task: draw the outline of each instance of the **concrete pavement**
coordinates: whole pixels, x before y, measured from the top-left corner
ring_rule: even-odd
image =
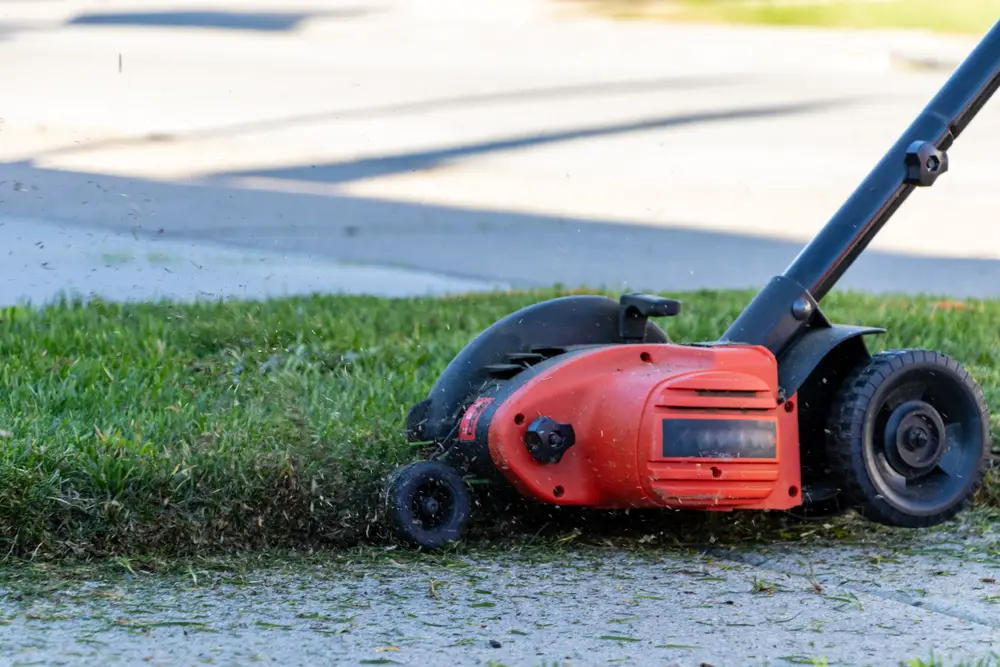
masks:
[[[139,574],[46,587],[50,592],[0,595],[0,651],[15,664],[80,665],[282,664],[287,666],[385,664],[425,667],[477,665],[519,667],[590,667],[607,664],[736,667],[800,664],[887,667],[906,664],[993,667],[1000,650],[996,535],[924,535],[893,545],[772,547],[694,552],[650,545],[641,553],[593,549],[547,556],[514,554],[463,554],[418,560],[388,554],[354,554],[306,565],[244,571],[193,566],[183,578]]]
[[[975,40],[894,33],[839,33],[613,23],[579,14],[574,5],[536,0],[499,3],[306,2],[293,7],[260,1],[235,7],[209,0],[195,6],[116,2],[7,3],[0,11],[0,90],[4,90],[0,152],[0,216],[88,229],[108,229],[188,243],[226,244],[248,252],[307,257],[312,261],[384,264],[521,287],[562,284],[661,290],[757,286],[782,269],[839,205],[947,76],[948,72],[900,66],[907,59],[932,56],[955,61]],[[930,191],[916,193],[843,281],[845,288],[983,296],[1000,294],[1000,228],[993,223],[999,198],[993,146],[1000,145],[1000,112],[989,106],[952,151],[952,171]]]
[[[35,220],[7,219],[0,221],[0,235],[4,240],[4,269],[0,274],[0,305],[24,303],[42,306],[58,296],[88,300],[93,296],[112,301],[137,301],[246,298],[253,299],[290,296],[305,296],[318,293],[377,294],[394,297],[406,297],[462,293],[509,288],[503,283],[468,279],[432,272],[382,265],[363,265],[338,261],[323,261],[299,254],[269,252],[223,244],[164,239],[156,236],[134,235],[110,229],[90,229]]]

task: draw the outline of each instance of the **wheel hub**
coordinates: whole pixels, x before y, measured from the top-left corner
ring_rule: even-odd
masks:
[[[424,498],[420,504],[420,510],[422,515],[426,518],[433,518],[440,512],[440,502],[435,498],[429,497],[431,498]]]
[[[885,448],[888,461],[897,472],[911,479],[925,474],[933,469],[940,461],[946,449],[946,440],[943,420],[936,409],[924,401],[914,400],[901,404],[892,413],[885,428]]]

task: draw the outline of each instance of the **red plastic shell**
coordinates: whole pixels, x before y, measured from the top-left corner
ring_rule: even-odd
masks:
[[[489,424],[488,441],[492,461],[520,493],[543,502],[611,509],[655,507],[714,510],[749,509],[787,509],[802,504],[796,396],[778,401],[777,361],[767,348],[755,346],[691,346],[668,344],[604,346],[572,354],[530,379],[499,404]],[[543,415],[574,426],[575,443],[557,464],[539,463],[531,456],[523,441],[531,420]],[[677,425],[689,447],[726,433],[738,439],[724,455],[671,456],[669,450],[679,443],[664,442],[664,432]],[[752,442],[753,430],[776,433],[767,456],[749,457],[739,450],[741,441]],[[694,431],[663,420],[693,420]]]

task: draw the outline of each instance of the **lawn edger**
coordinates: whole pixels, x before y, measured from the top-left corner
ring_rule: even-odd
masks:
[[[398,537],[421,548],[438,548],[461,539],[470,516],[470,499],[462,473],[493,480],[535,502],[600,509],[784,510],[835,503],[884,524],[914,529],[948,521],[967,506],[984,480],[991,449],[990,414],[979,385],[957,361],[935,351],[908,348],[871,354],[864,339],[885,329],[831,323],[818,304],[916,187],[929,187],[949,168],[947,150],[1000,86],[1000,21],[986,35],[826,225],[782,273],[769,281],[717,341],[677,345],[651,319],[678,315],[681,303],[652,294],[623,294],[618,301],[599,295],[568,296],[536,303],[499,320],[477,336],[447,366],[424,400],[409,409],[407,439],[436,444],[434,456],[398,469],[386,485],[387,513]]]

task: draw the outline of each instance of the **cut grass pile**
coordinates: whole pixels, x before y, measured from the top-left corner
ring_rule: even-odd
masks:
[[[440,299],[391,300],[355,297],[325,297],[193,305],[65,303],[41,311],[17,308],[0,311],[0,534],[10,554],[44,556],[138,553],[196,553],[357,543],[381,535],[377,494],[386,471],[421,454],[403,440],[402,425],[409,406],[422,398],[445,365],[474,335],[501,316],[557,292],[537,292]],[[829,296],[823,305],[835,320],[889,327],[888,335],[871,339],[874,348],[916,346],[942,350],[968,365],[983,386],[994,410],[1000,405],[1000,301],[951,302],[934,299],[879,298],[843,293]],[[676,341],[709,340],[720,334],[753,294],[749,292],[706,292],[682,295],[686,312],[666,323]],[[995,505],[1000,487],[992,481],[980,501]],[[489,528],[492,517],[478,517]]]
[[[717,21],[731,23],[841,28],[880,29],[924,29],[947,33],[982,35],[995,23],[1000,15],[1000,0],[622,0],[582,0],[600,12],[613,17],[686,21]]]

